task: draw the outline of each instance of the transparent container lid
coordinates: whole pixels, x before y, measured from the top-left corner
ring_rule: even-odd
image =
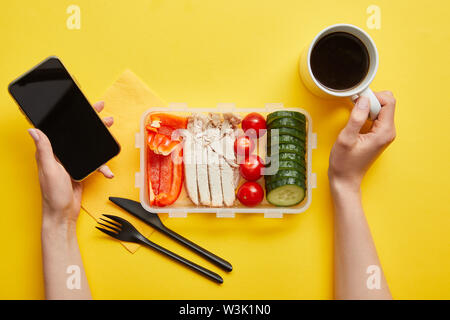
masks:
[[[312,120],[309,114],[306,110],[299,108],[284,108],[283,104],[277,103],[276,104],[270,103],[266,104],[264,108],[236,108],[235,104],[231,103],[219,103],[216,108],[190,108],[186,103],[170,103],[168,108],[154,107],[156,108],[150,108],[142,115],[140,127],[140,132],[136,134],[136,142],[135,146],[140,149],[140,171],[135,174],[135,186],[140,189],[139,195],[141,204],[145,210],[155,213],[168,213],[170,217],[186,217],[188,213],[213,213],[219,218],[233,218],[237,214],[259,213],[264,215],[267,218],[282,218],[284,214],[298,214],[305,211],[310,206],[312,199],[312,189],[316,187],[316,174],[312,172],[312,150],[317,148],[317,134],[312,132]],[[243,117],[252,112],[256,112],[265,117],[270,113],[278,110],[300,112],[305,115],[307,122],[306,155],[306,168],[307,172],[306,181],[307,188],[305,197],[302,202],[294,206],[288,207],[278,207],[271,204],[265,199],[258,205],[254,207],[247,207],[243,205],[236,199],[234,206],[230,207],[211,207],[196,205],[190,200],[183,184],[182,190],[179,197],[172,205],[164,207],[150,206],[148,197],[147,168],[147,156],[146,147],[147,135],[145,127],[149,114],[155,112],[160,112],[184,116],[188,116],[195,112],[207,114],[211,112],[219,113],[232,112]],[[260,178],[257,182],[264,188],[264,178]],[[243,182],[242,177],[239,185]],[[259,144],[264,145],[265,141]]]

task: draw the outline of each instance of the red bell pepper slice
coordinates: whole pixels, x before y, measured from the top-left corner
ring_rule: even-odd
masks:
[[[170,155],[166,156],[161,156],[161,161],[159,175],[159,180],[160,182],[159,187],[159,191],[158,195],[161,194],[166,194],[170,192],[170,190],[172,183],[172,179],[173,163]]]
[[[150,129],[157,128],[163,126],[170,127],[175,129],[179,129],[186,128],[188,120],[187,117],[183,117],[170,114],[166,113],[151,113],[148,121]],[[155,124],[158,123],[157,127],[152,125]]]
[[[183,173],[183,150],[180,144],[169,156],[163,156],[169,158],[172,165],[171,183],[170,188],[168,192],[161,192],[161,186],[160,189],[160,193],[156,196],[155,203],[159,206],[166,206],[171,204],[175,202],[178,198],[182,188],[184,176]]]
[[[149,148],[157,153],[165,155],[169,155],[180,142],[179,140],[172,140],[172,134],[175,129],[169,127],[163,126],[156,131],[148,130],[146,135],[148,135],[147,142]]]
[[[164,113],[151,113],[146,126],[148,136],[147,141],[149,152],[147,163],[150,205],[164,206],[172,204],[178,198],[182,188],[183,180],[183,168],[182,161],[183,151],[180,143],[177,139],[172,140],[172,134],[175,129],[187,129],[187,118]]]
[[[166,139],[168,138],[164,135],[157,133],[154,137],[152,141],[149,145],[150,149],[156,152],[157,153],[159,153],[159,149],[158,148],[159,144]]]
[[[150,131],[148,137],[147,142],[148,148],[156,153],[164,155],[169,155],[175,148],[180,142],[181,141],[173,141],[168,137],[162,134],[151,132]]]
[[[168,155],[181,143],[178,141],[173,141],[167,138],[168,139],[163,140],[158,146],[158,152],[163,155]]]
[[[160,174],[161,156],[157,154],[150,150],[148,150],[147,157],[147,171],[148,189],[149,201],[152,206],[154,204],[156,195],[158,195],[160,186]]]
[[[163,134],[169,137],[169,138],[171,137],[174,130],[176,130],[176,128],[174,128],[166,126],[160,126],[162,127],[158,128],[158,133]]]

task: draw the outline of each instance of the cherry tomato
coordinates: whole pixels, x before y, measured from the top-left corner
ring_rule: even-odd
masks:
[[[263,189],[258,183],[254,182],[245,182],[238,190],[237,194],[237,198],[238,198],[240,202],[246,206],[255,206],[259,204],[263,199],[264,197],[264,193]]]
[[[240,164],[240,168],[239,168],[241,176],[245,179],[249,181],[255,181],[259,179],[261,177],[262,173],[262,168],[264,168],[264,164],[262,159],[259,156],[255,155],[251,155],[245,159],[243,163]]]
[[[266,121],[263,116],[258,113],[254,112],[250,113],[243,119],[242,124],[242,129],[246,134],[249,129],[251,133],[247,134],[250,136],[256,135],[256,139],[264,135],[266,131]]]
[[[253,152],[255,148],[255,144],[253,140],[249,137],[245,136],[240,136],[235,140],[234,147],[235,154],[239,156],[243,156],[246,158]]]

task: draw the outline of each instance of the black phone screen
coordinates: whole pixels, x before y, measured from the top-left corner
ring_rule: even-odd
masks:
[[[55,57],[50,57],[9,85],[9,91],[33,125],[45,133],[51,142],[54,153],[74,180],[81,180],[119,153],[120,147],[72,78],[59,59]]]

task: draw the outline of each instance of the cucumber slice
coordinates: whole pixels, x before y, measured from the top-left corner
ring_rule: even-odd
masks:
[[[298,163],[302,168],[306,168],[306,160],[304,156],[299,154],[293,153],[282,153],[280,154],[275,154],[271,157],[267,157],[266,159],[266,163],[270,163],[272,161],[278,161],[276,162],[285,161],[293,161]]]
[[[299,183],[293,178],[287,178],[272,183],[266,184],[266,189],[267,193],[266,197],[268,202],[276,206],[281,206],[285,207],[297,205],[299,203],[305,198],[306,188],[304,184]]]
[[[296,185],[301,187],[306,188],[306,182],[302,180],[294,178],[284,178],[276,181],[270,182],[266,182],[266,188],[268,192],[279,187],[286,185]]]
[[[306,176],[307,171],[305,167],[305,164],[299,164],[298,162],[292,161],[280,161],[278,164],[278,168],[276,168],[276,163],[273,164],[274,166],[273,174],[271,175],[276,175],[278,172],[286,170],[293,170],[297,171],[303,175]],[[266,175],[265,178],[269,178],[270,181],[269,175]]]
[[[269,162],[271,159],[267,157],[266,166],[267,170],[271,172],[273,174],[271,175],[276,175],[278,171],[285,170],[295,170],[301,173],[306,176],[307,169],[306,168],[306,163],[304,160],[285,157],[282,153],[279,158],[284,160],[279,160],[278,158],[272,159],[272,161],[273,162]],[[269,177],[269,174],[264,177]]]
[[[267,124],[268,125],[275,120],[279,119],[280,118],[293,118],[303,122],[306,122],[306,118],[305,117],[302,113],[298,112],[290,111],[277,111],[272,113],[271,113],[268,115],[266,120]]]
[[[272,140],[271,138],[273,137],[269,136],[267,141],[269,146],[272,144],[286,144],[286,143],[299,145],[304,147],[305,145],[305,135],[303,138],[299,138],[289,135],[280,135],[276,137],[274,136]]]
[[[267,155],[270,156],[273,154],[292,153],[298,154],[302,156],[304,156],[306,152],[305,147],[303,146],[292,144],[279,144],[281,145],[276,145],[270,146],[267,150]]]
[[[306,172],[306,169],[305,164],[302,164],[296,161],[287,160],[283,160],[278,162],[278,170],[289,169],[298,170],[302,172]]]
[[[279,128],[278,130],[278,134],[279,136],[286,135],[292,136],[297,138],[301,140],[305,140],[306,142],[306,129],[302,130],[303,129],[283,128]],[[269,129],[268,132],[268,141],[271,141],[272,134],[271,131],[273,131]]]
[[[268,126],[269,130],[270,129],[290,128],[299,130],[306,131],[306,127],[304,122],[298,120],[293,118],[278,118],[280,119],[273,120]]]
[[[265,179],[266,182],[271,183],[278,180],[286,178],[295,178],[301,181],[306,181],[306,173],[298,170],[286,169],[282,169],[284,170],[280,170],[274,175],[270,176],[266,176]]]

